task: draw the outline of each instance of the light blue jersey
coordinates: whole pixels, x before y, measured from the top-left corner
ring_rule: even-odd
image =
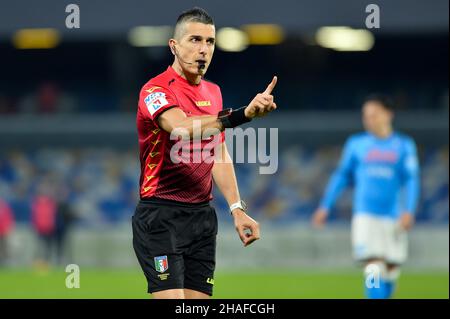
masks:
[[[352,184],[354,185],[353,213],[366,213],[382,217],[397,219],[400,213],[405,211],[415,213],[419,195],[419,168],[415,143],[410,137],[395,132],[387,138],[383,139],[369,133],[362,133],[353,135],[347,141],[340,162],[329,183],[320,206],[329,210],[333,205],[343,189]]]

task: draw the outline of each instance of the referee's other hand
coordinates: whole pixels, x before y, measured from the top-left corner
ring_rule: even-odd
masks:
[[[278,107],[274,101],[274,97],[272,94],[272,92],[275,87],[277,83],[277,76],[274,76],[271,82],[267,87],[264,92],[257,94],[247,107],[246,106],[245,112],[245,116],[250,119],[257,117],[261,117],[266,115],[276,109]]]
[[[235,209],[232,214],[233,214],[235,227],[237,232],[238,232],[239,236],[245,247],[251,244],[256,240],[260,239],[260,227],[258,223],[243,211],[239,209]]]

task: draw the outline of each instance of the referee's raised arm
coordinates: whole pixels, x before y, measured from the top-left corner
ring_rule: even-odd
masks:
[[[227,109],[218,113],[217,115],[189,116],[179,107],[170,108],[158,117],[158,122],[160,127],[167,132],[182,135],[183,132],[187,132],[190,138],[194,138],[194,122],[202,134],[207,130],[216,129],[218,133],[228,128],[232,128],[248,122],[254,118],[264,116],[273,111],[277,108],[272,92],[277,83],[277,76],[274,76],[272,80],[264,91],[256,95],[249,105],[235,110]]]

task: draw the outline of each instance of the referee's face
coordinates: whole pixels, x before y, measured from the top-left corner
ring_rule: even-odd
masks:
[[[184,25],[184,31],[182,36],[176,46],[179,62],[185,73],[190,73],[190,74],[203,76],[206,72],[213,56],[215,45],[215,29],[214,25],[200,23],[198,22],[189,22]]]

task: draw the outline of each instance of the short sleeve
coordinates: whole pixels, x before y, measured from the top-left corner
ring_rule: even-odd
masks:
[[[140,93],[139,103],[139,107],[142,114],[147,118],[154,120],[162,113],[168,109],[178,105],[178,103],[173,93],[166,89],[158,86],[152,86],[150,85],[143,88]]]

